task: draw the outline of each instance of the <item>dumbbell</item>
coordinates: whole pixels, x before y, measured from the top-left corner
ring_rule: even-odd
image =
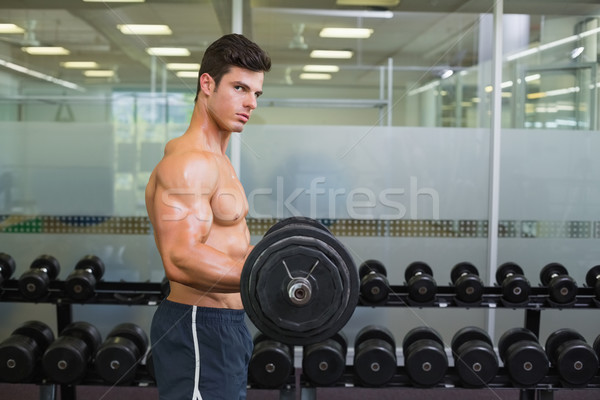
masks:
[[[402,346],[403,348],[405,369],[414,386],[421,387],[432,387],[441,382],[445,375],[448,367],[448,359],[444,347],[443,340],[439,333],[433,328],[424,326],[414,328],[409,331],[404,338]]]
[[[162,280],[160,285],[161,293],[163,299],[166,299],[170,293],[170,283],[169,279],[165,276]]]
[[[152,354],[152,349],[150,348],[147,353],[145,361],[145,364],[146,370],[151,379],[155,381],[156,379],[155,369],[154,364],[154,360]]]
[[[142,328],[133,323],[123,323],[116,326],[110,331],[105,340],[100,346],[96,352],[94,364],[97,374],[106,382],[112,384],[130,384],[135,378],[138,365],[141,361],[146,352],[148,345],[148,337]]]
[[[6,253],[0,252],[0,287],[3,285],[4,281],[10,279],[16,268],[15,263],[13,257]]]
[[[549,360],[536,335],[531,331],[525,328],[518,327],[507,330],[500,338],[498,344],[498,351],[510,378],[517,387],[527,387],[535,385],[541,381],[546,375],[549,369]]]
[[[339,332],[332,337],[324,341],[314,344],[304,346],[303,351],[303,359],[302,363],[303,373],[310,382],[317,386],[329,386],[335,384],[342,376],[345,370],[347,347],[347,340],[344,334]]]
[[[599,364],[598,356],[592,347],[587,343],[582,335],[573,329],[565,328],[554,331],[548,337],[545,344],[545,351],[551,363],[556,367],[561,378],[567,385],[578,386],[587,384],[598,372]]]
[[[105,271],[105,266],[101,259],[94,255],[86,255],[78,261],[73,272],[65,279],[65,290],[69,298],[76,300],[86,300],[94,296],[96,284],[102,277]]]
[[[548,294],[550,299],[556,303],[563,304],[569,303],[575,300],[577,293],[577,285],[573,278],[569,276],[566,268],[561,263],[550,263],[543,267],[540,273],[540,280],[542,284],[548,288]]]
[[[365,300],[371,303],[379,303],[385,301],[387,298],[390,290],[390,286],[387,277],[386,267],[379,260],[367,260],[361,264],[359,268],[360,286],[360,292]]]
[[[460,379],[465,387],[485,387],[496,375],[499,368],[499,363],[498,358],[493,348],[493,343],[488,333],[480,327],[470,326],[463,328],[456,332],[451,341],[451,347],[454,359],[454,365]]]
[[[511,303],[518,304],[528,302],[531,290],[531,286],[529,281],[523,274],[523,269],[517,264],[513,262],[507,262],[500,265],[496,272],[496,281],[499,286],[501,286],[503,299]]]
[[[47,377],[53,382],[64,384],[70,384],[75,383],[83,379],[95,353],[98,347],[101,343],[101,337],[99,332],[96,327],[86,322],[81,321],[71,323],[64,328],[57,339],[48,347],[43,356],[42,363],[43,369]]]
[[[44,352],[47,348],[54,340],[54,335],[51,329],[44,323],[40,321],[29,321],[24,323],[12,332],[11,336],[4,340],[0,345],[0,381],[15,383],[22,383],[31,381],[39,369],[40,361]]]
[[[29,270],[22,274],[19,280],[19,289],[22,296],[30,300],[36,300],[45,296],[48,292],[49,285],[52,280],[56,279],[60,271],[60,264],[53,256],[45,254],[38,257],[31,263]]]
[[[353,365],[353,372],[360,384],[373,387],[382,386],[389,382],[394,377],[397,368],[396,345],[394,336],[392,332],[384,326],[374,325],[368,325],[361,329],[356,336],[354,345],[355,351]]]
[[[259,387],[269,389],[281,388],[288,381],[294,366],[294,360],[293,347],[272,339],[260,332],[254,339],[254,349],[249,363],[248,370],[250,381]]]
[[[432,270],[430,266],[424,262],[417,261],[410,264],[405,271],[405,278],[408,288],[408,295],[411,300],[420,303],[425,303],[433,301],[435,298],[437,290],[437,284],[432,275]]]
[[[472,303],[481,300],[484,289],[484,284],[480,278],[477,268],[472,264],[468,262],[460,262],[453,267],[451,271],[451,280],[454,286],[457,299],[466,303]]]
[[[600,300],[600,265],[596,265],[589,270],[586,275],[586,283],[588,287],[594,288],[594,292],[596,297],[596,299]]]

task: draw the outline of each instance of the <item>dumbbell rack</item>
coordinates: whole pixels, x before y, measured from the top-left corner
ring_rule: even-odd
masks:
[[[434,301],[427,303],[418,303],[411,300],[408,294],[408,285],[392,285],[387,299],[380,303],[374,304],[366,301],[360,295],[358,306],[371,307],[453,308],[524,309],[524,327],[532,331],[538,338],[540,332],[541,312],[546,309],[600,309],[600,302],[595,297],[594,288],[586,287],[579,287],[574,301],[567,304],[558,304],[551,301],[546,287],[531,287],[531,294],[528,302],[520,304],[506,302],[502,297],[502,289],[497,286],[484,287],[481,301],[470,303],[463,303],[456,299],[454,286],[437,286],[437,293]],[[505,367],[500,367],[496,376],[487,386],[492,389],[519,389],[520,400],[553,400],[554,392],[562,388],[572,388],[563,385],[555,368],[551,367],[545,378],[533,387],[521,388],[513,386]],[[404,367],[397,367],[395,376],[384,388],[413,388]],[[460,381],[454,367],[449,367],[444,378],[434,389],[453,388],[462,388]],[[316,386],[312,385],[305,377],[301,375],[300,380],[302,395],[302,400],[311,400],[316,399]],[[350,387],[359,386],[350,366],[346,366],[345,375],[333,386],[342,387]],[[590,389],[600,389],[600,372],[583,388]]]
[[[101,281],[96,284],[94,296],[86,301],[76,301],[69,298],[65,295],[65,281],[51,281],[48,290],[48,294],[42,298],[34,301],[24,298],[19,291],[19,282],[15,279],[11,279],[4,282],[0,294],[0,302],[55,304],[56,308],[57,328],[59,333],[72,322],[72,305],[77,304],[122,305],[142,305],[155,306],[162,300],[163,296],[160,283],[141,282],[109,282]],[[83,382],[71,385],[58,385],[48,381],[32,382],[40,385],[40,400],[55,400],[57,387],[60,386],[61,400],[76,400],[76,385],[104,385],[103,381],[92,371],[88,371]],[[143,368],[139,368],[132,386],[149,386],[154,384],[153,380]]]

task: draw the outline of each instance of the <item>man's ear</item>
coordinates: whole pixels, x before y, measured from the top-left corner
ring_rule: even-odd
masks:
[[[213,78],[207,73],[203,73],[200,77],[200,85],[202,92],[206,95],[210,95],[215,88],[215,82]]]

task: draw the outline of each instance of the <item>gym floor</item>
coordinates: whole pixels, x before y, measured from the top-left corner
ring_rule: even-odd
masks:
[[[418,389],[404,388],[400,389],[392,388],[369,389],[363,388],[319,388],[317,392],[317,399],[338,400],[390,400],[394,399],[427,400],[519,400],[519,391],[515,389],[468,389]],[[138,387],[78,386],[77,391],[77,398],[85,400],[158,400],[158,394],[155,387],[142,388]],[[41,400],[39,386],[24,384],[0,384],[0,399],[5,400]],[[554,391],[554,400],[600,400],[600,389],[589,389],[573,390],[563,389]],[[247,400],[279,400],[279,392],[272,390],[249,390]],[[300,399],[300,395],[297,391],[295,399]],[[60,393],[57,393],[56,400],[60,400]]]

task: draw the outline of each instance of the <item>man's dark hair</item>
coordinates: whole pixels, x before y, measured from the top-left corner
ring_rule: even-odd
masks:
[[[234,66],[257,72],[268,72],[271,67],[271,60],[267,53],[256,44],[242,35],[238,34],[226,34],[211,44],[206,50],[203,57],[198,77],[197,92],[194,101],[197,101],[200,90],[200,76],[206,72],[214,79],[217,88],[222,77]]]

